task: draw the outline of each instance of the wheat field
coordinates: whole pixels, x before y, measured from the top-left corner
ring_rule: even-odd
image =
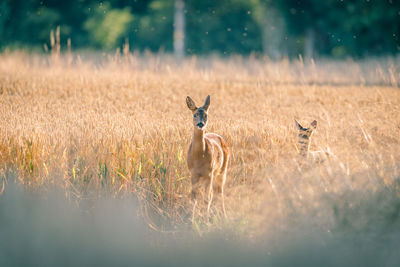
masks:
[[[79,206],[105,196],[119,199],[134,195],[138,200],[138,213],[152,231],[170,233],[177,232],[182,225],[200,234],[219,229],[228,229],[251,239],[266,235],[273,241],[275,231],[290,231],[294,225],[306,224],[329,233],[342,218],[337,209],[352,207],[369,195],[388,190],[399,197],[400,147],[400,62],[397,58],[335,61],[323,60],[318,61],[288,60],[272,62],[267,59],[252,57],[233,57],[228,59],[192,57],[178,63],[168,56],[144,54],[68,56],[29,55],[24,53],[5,53],[0,56],[0,187],[3,195],[14,182],[27,190],[45,194],[55,188],[62,191],[67,200]],[[226,200],[227,218],[223,217],[219,200],[214,201],[210,217],[200,208],[193,211],[193,203],[190,197],[190,175],[185,161],[193,130],[191,113],[186,106],[185,99],[187,94],[200,104],[209,93],[212,97],[207,131],[219,134],[225,138],[232,151],[226,186]],[[313,135],[310,149],[329,151],[333,155],[322,162],[309,162],[299,158],[297,147],[297,134],[294,118],[307,126],[314,118],[319,124]]]

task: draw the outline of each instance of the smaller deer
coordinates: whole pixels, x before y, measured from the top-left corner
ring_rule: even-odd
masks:
[[[214,189],[221,193],[223,210],[225,217],[226,215],[224,197],[224,187],[226,180],[226,176],[230,154],[228,146],[222,137],[214,133],[205,133],[205,128],[207,125],[208,115],[208,111],[210,104],[210,96],[208,95],[203,106],[197,107],[194,101],[187,95],[186,101],[188,108],[193,112],[193,135],[187,156],[187,162],[189,170],[191,174],[192,190],[192,198],[196,200],[197,196],[203,184],[204,188],[204,191],[207,192],[208,202],[207,212],[209,212],[213,196]]]
[[[328,151],[324,151],[322,150],[316,151],[310,151],[309,149],[311,141],[311,137],[313,133],[317,126],[317,121],[315,120],[309,125],[312,127],[307,128],[303,127],[296,119],[295,121],[296,125],[299,131],[298,138],[298,149],[300,156],[319,162],[323,161],[332,154]]]

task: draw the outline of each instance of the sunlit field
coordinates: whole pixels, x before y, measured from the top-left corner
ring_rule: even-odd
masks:
[[[219,234],[223,240],[254,245],[266,259],[275,251],[296,258],[298,253],[307,260],[307,252],[298,252],[312,242],[311,249],[320,261],[308,261],[308,266],[332,257],[339,264],[359,263],[364,259],[368,265],[387,261],[386,266],[394,266],[400,261],[397,252],[400,236],[400,62],[398,58],[332,61],[286,60],[275,62],[259,57],[205,58],[188,58],[179,63],[165,55],[92,55],[38,56],[19,53],[0,54],[0,204],[1,216],[12,222],[14,206],[20,199],[32,203],[26,195],[40,196],[41,203],[56,191],[67,204],[86,214],[98,214],[104,199],[122,201],[127,211],[126,199],[133,200],[132,208],[144,231],[152,237],[142,237],[150,243],[142,246],[163,246],[163,240],[200,239]],[[222,135],[231,148],[231,160],[228,170],[225,201],[227,216],[223,216],[221,201],[217,196],[208,215],[203,202],[195,208],[190,195],[191,182],[185,156],[193,134],[192,115],[184,99],[189,95],[200,105],[208,94],[212,96],[207,131]],[[310,150],[329,151],[329,156],[320,162],[299,157],[297,130],[294,119],[307,126],[315,119],[318,125],[312,136]],[[12,234],[34,221],[20,207],[15,209],[25,220],[9,228]],[[83,222],[89,229],[91,221],[109,219],[119,227],[118,215],[112,213],[108,216],[97,216]],[[234,264],[241,264],[233,246],[226,257]],[[174,261],[164,255],[167,264],[188,264],[192,261]],[[113,237],[107,235],[104,239],[124,239],[124,234],[119,232]],[[43,224],[51,224],[50,214],[43,216]],[[123,224],[120,230],[127,234],[131,226]],[[16,186],[21,197],[11,198]],[[257,264],[264,262],[255,256],[249,258]],[[53,212],[60,222],[64,212]],[[12,236],[9,232],[0,230],[0,236]],[[66,223],[68,231],[74,232],[73,224]],[[206,243],[198,246],[208,253]],[[273,265],[281,260],[269,258]],[[130,243],[121,241],[126,250]],[[111,210],[119,209],[119,205],[114,205]],[[332,256],[339,254],[345,258]]]

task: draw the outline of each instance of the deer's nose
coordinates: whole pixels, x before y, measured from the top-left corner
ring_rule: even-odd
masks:
[[[196,125],[200,128],[204,127],[204,123],[200,122]]]

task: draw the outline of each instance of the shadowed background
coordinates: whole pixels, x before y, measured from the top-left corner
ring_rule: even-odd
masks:
[[[173,0],[79,0],[66,2],[54,0],[3,0],[0,4],[0,49],[7,49],[23,48],[38,51],[45,51],[51,47],[50,32],[60,26],[61,47],[66,49],[69,39],[74,50],[83,49],[110,51],[128,44],[131,50],[137,51],[168,52],[174,51],[178,56],[187,55],[201,55],[216,53],[223,55],[256,53],[266,55],[274,60],[284,57],[296,57],[301,54],[305,57],[326,56],[338,58],[350,56],[359,57],[398,54],[400,47],[400,2],[393,0],[371,0],[365,1],[343,0],[329,0],[325,1],[311,0],[251,0],[211,0],[195,1]]]

